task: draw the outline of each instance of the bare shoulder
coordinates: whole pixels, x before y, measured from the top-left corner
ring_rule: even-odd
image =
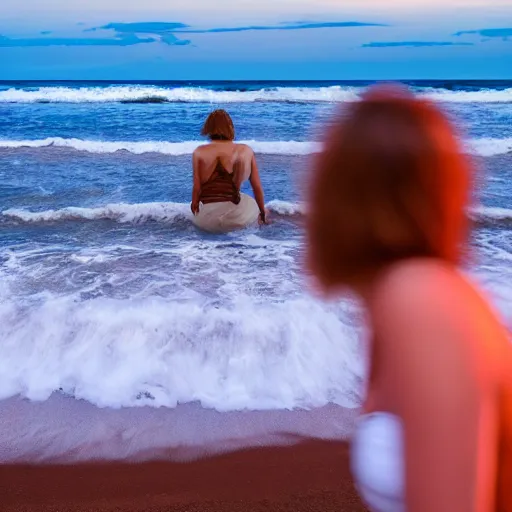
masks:
[[[243,156],[248,157],[252,157],[254,153],[253,149],[248,145],[246,144],[241,143],[237,143],[236,146],[238,150]]]
[[[193,157],[202,157],[208,149],[208,145],[199,145],[193,152]]]
[[[416,305],[421,305],[434,299],[437,304],[453,301],[457,295],[472,294],[476,292],[465,277],[454,267],[441,261],[425,258],[419,258],[397,263],[385,271],[378,281],[372,299],[372,304],[376,306],[393,305],[410,307]]]
[[[370,304],[370,313],[376,330],[391,354],[401,353],[406,360],[419,360],[415,371],[420,372],[424,365],[432,367],[441,366],[452,371],[465,365],[467,370],[485,365],[497,368],[505,339],[503,327],[494,311],[477,286],[454,267],[439,261],[418,259],[397,264],[382,276]]]
[[[386,343],[395,350],[399,350],[408,353],[415,348],[415,344],[409,343],[410,336],[424,340],[433,350],[435,346],[445,353],[449,350],[447,340],[461,340],[478,339],[478,331],[467,318],[471,318],[481,328],[494,322],[487,305],[475,288],[457,269],[440,261],[425,259],[417,259],[396,264],[381,276],[370,302],[370,312],[374,322],[374,326],[386,339]],[[456,344],[451,347],[457,351]]]

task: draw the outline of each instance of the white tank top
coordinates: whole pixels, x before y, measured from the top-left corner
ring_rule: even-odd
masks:
[[[377,412],[360,416],[352,441],[351,452],[351,467],[358,491],[372,512],[405,512],[405,485],[403,435],[403,429],[400,419],[393,414],[382,412]]]

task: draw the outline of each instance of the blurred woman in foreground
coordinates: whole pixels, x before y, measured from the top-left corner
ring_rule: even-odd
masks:
[[[322,153],[316,158],[308,224],[308,264],[324,292],[331,294],[347,288],[363,299],[372,333],[368,392],[363,414],[357,426],[352,445],[352,469],[360,493],[374,512],[439,512],[512,511],[512,350],[506,332],[474,284],[457,269],[468,249],[466,210],[471,193],[472,169],[448,120],[434,105],[396,86],[380,86],[370,89],[362,100],[348,106],[329,130]]]

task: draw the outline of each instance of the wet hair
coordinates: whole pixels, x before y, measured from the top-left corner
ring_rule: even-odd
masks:
[[[461,148],[455,130],[445,115],[431,102],[416,97],[405,88],[381,85],[370,88],[360,100],[342,108],[325,135],[323,149],[314,159],[312,181],[309,191],[309,208],[307,222],[308,250],[307,254],[308,266],[325,291],[338,287],[349,286],[373,276],[385,266],[402,259],[417,257],[433,257],[455,264],[460,263],[469,231],[465,208],[471,193],[471,165]]]
[[[210,113],[205,122],[201,131],[201,135],[207,136],[212,140],[227,140],[232,141],[235,137],[235,129],[230,115],[224,110],[220,109],[221,110],[216,110]]]

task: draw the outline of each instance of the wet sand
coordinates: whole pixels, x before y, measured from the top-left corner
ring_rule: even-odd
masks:
[[[0,509],[4,512],[38,511],[45,512],[89,511],[106,512],[123,511],[152,512],[169,511],[198,512],[314,511],[361,512],[365,510],[356,493],[350,476],[347,443],[339,441],[304,440],[297,444],[279,447],[265,447],[246,449],[189,462],[165,462],[123,463],[113,462],[66,465],[0,465]]]

